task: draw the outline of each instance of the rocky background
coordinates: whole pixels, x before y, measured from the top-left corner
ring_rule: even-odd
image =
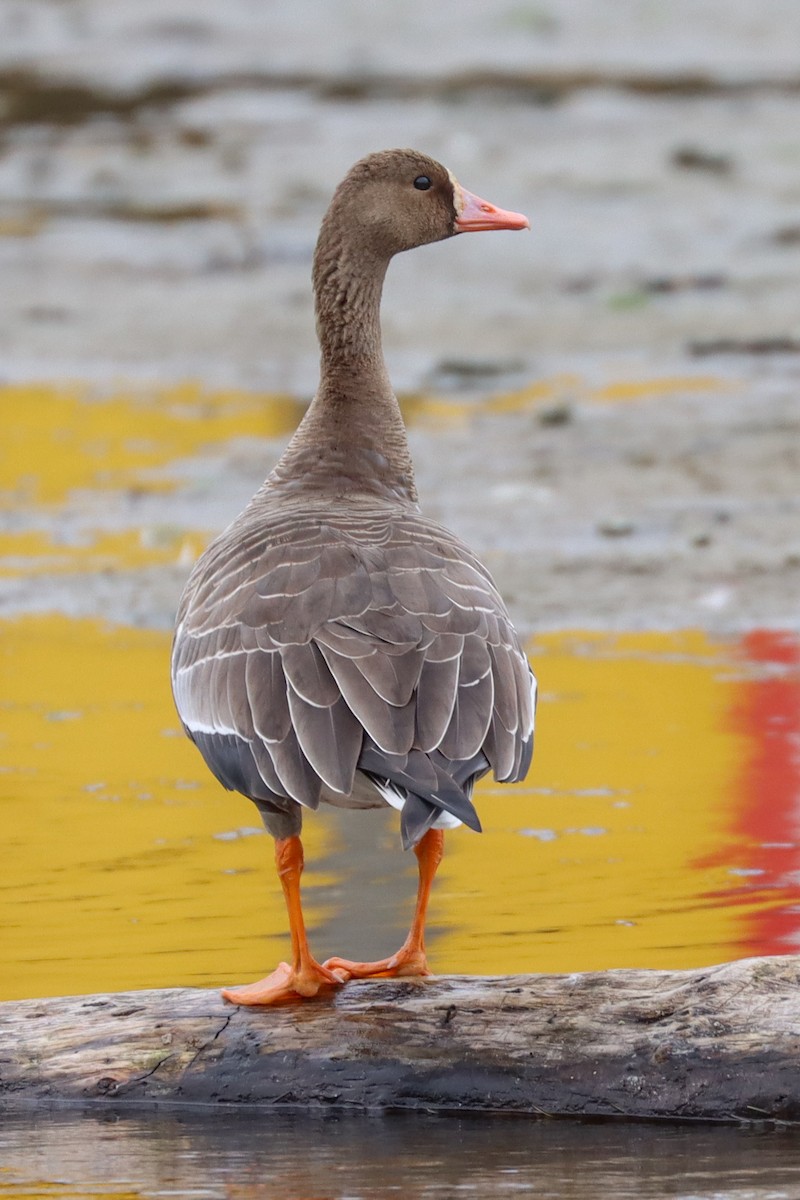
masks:
[[[441,158],[470,190],[531,217],[532,234],[458,239],[403,256],[391,268],[383,311],[390,372],[408,407],[424,506],[468,538],[490,563],[521,627],[699,625],[722,632],[758,624],[800,626],[800,7],[791,0],[565,0],[421,3],[219,0],[0,0],[0,380],[78,382],[102,389],[194,379],[205,385],[312,395],[317,367],[308,271],[318,224],[333,188],[354,159],[375,148],[410,144]],[[119,502],[118,521],[197,523],[198,476],[204,475],[203,527],[225,524],[281,450],[277,443],[213,447],[174,495],[140,498],[135,517]],[[115,580],[51,579],[47,603],[167,627],[186,566],[178,564]],[[1,611],[38,607],[45,588],[40,578],[10,583]],[[421,398],[432,396],[444,418],[433,421]]]

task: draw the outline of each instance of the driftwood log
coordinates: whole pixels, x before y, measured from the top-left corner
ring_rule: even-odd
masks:
[[[427,980],[353,982],[319,1000],[262,1010],[234,1008],[209,989],[176,989],[0,1003],[0,1105],[59,1100],[108,1103],[228,1104],[346,1108],[352,1110],[493,1111],[553,1115],[720,1120],[800,1121],[800,958],[778,956],[689,971],[619,970],[597,973],[500,977],[443,977]]]

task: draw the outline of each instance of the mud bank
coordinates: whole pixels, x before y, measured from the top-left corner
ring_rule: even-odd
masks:
[[[331,190],[353,159],[378,146],[413,143],[445,160],[470,188],[532,216],[532,235],[459,239],[399,258],[390,271],[384,306],[385,343],[392,376],[406,401],[424,505],[485,555],[524,630],[568,625],[702,627],[724,631],[763,623],[797,628],[800,567],[797,490],[800,356],[800,91],[793,53],[800,16],[792,3],[676,4],[664,10],[633,0],[609,10],[558,0],[536,6],[459,4],[458,37],[449,36],[451,7],[414,4],[378,19],[372,7],[354,2],[337,14],[316,0],[282,12],[209,4],[0,4],[0,269],[0,381],[75,381],[104,392],[184,381],[290,394],[300,411],[315,387],[317,361],[308,273],[316,231]],[[274,462],[282,441],[210,441],[180,467],[175,491],[75,495],[48,513],[14,497],[14,530],[41,530],[66,545],[110,529],[213,531],[230,519]],[[3,586],[0,614],[55,608],[167,627],[187,564],[183,562],[85,575],[10,569]]]

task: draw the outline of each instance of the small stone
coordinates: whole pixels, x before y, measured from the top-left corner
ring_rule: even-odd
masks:
[[[609,517],[598,523],[596,527],[598,533],[607,537],[622,537],[631,535],[635,530],[635,525],[630,519],[622,517]]]
[[[732,157],[724,152],[710,151],[694,145],[686,145],[675,149],[671,156],[671,163],[673,167],[684,170],[693,170],[706,172],[719,175],[727,175],[733,171],[734,165]]]
[[[541,425],[547,427],[556,427],[563,426],[570,423],[573,419],[574,414],[571,405],[567,402],[559,402],[543,407],[538,412],[538,420]]]

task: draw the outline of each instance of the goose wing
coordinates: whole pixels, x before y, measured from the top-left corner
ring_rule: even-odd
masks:
[[[190,578],[179,613],[173,653],[173,689],[183,724],[222,783],[261,801],[285,796],[311,809],[318,806],[323,789],[349,796],[358,769],[400,797],[424,802],[414,821],[408,816],[403,840],[414,842],[442,809],[479,829],[469,797],[474,780],[491,768],[499,781],[524,778],[532,752],[535,691],[531,672],[502,601],[486,569],[455,536],[414,512],[331,521],[329,510],[231,529],[209,547]]]

